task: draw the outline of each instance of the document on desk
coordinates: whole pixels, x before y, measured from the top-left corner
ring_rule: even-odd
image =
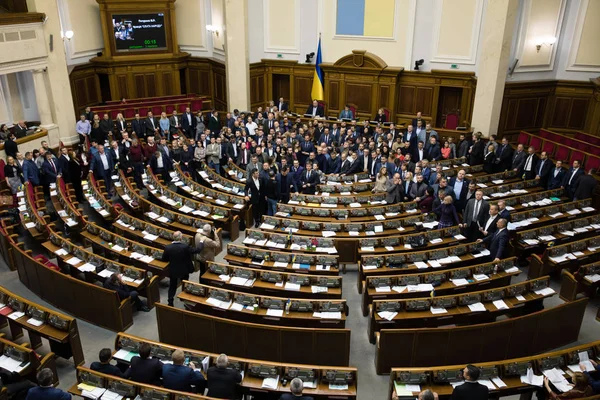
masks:
[[[482,312],[486,311],[486,309],[484,305],[480,302],[476,303],[468,305],[469,309],[473,312]]]
[[[141,257],[140,260],[141,261],[146,263],[149,264],[154,261],[154,258],[150,256],[144,255],[146,256]]]
[[[246,283],[248,279],[247,278],[237,277],[231,277],[230,281],[229,282],[234,285],[244,286]]]
[[[324,286],[318,286],[312,285],[311,288],[312,293],[327,293],[328,291],[328,287]]]
[[[483,385],[488,387],[489,390],[495,390],[497,389],[495,385],[493,384],[491,380],[483,379],[479,379],[478,382],[479,383]]]
[[[25,227],[28,229],[35,228],[36,224],[35,226],[35,222],[29,222],[25,224]]]
[[[455,387],[460,386],[466,382],[463,381],[460,381],[456,382],[450,382],[450,384],[451,384],[453,388],[457,388]]]
[[[331,237],[336,236],[336,232],[334,231],[322,231],[322,236],[325,237]]]
[[[508,309],[509,309],[508,305],[504,302],[505,301],[501,299],[499,300],[493,301],[494,306],[499,310]]]
[[[348,231],[349,236],[359,236],[360,233],[357,231],[351,230],[353,231]]]
[[[427,269],[429,267],[427,263],[421,261],[417,261],[413,264],[419,269]]]
[[[93,272],[96,270],[96,266],[92,264],[88,263],[86,263],[81,266],[77,267],[81,272]]]
[[[322,319],[342,319],[342,313],[338,311],[339,312],[321,312],[319,313],[319,317]]]
[[[287,282],[286,281],[284,288],[285,290],[296,291],[300,291],[301,287],[301,285],[297,283]]]
[[[140,355],[136,352],[131,351],[124,349],[120,349],[112,356],[115,358],[129,362],[134,357]]]
[[[377,265],[364,265],[362,266],[363,270],[373,270],[377,269]]]
[[[266,315],[269,316],[278,317],[282,317],[283,315],[284,310],[282,309],[277,309],[269,308],[268,310],[267,308]]]
[[[441,267],[441,265],[439,261],[435,260],[429,260],[428,263],[431,267],[436,268]]]
[[[487,249],[485,249],[481,251],[481,252],[473,254],[473,257],[478,258],[490,255],[490,251]]]
[[[506,271],[503,272],[507,273],[511,273],[520,272],[520,269],[518,267],[514,266],[512,267],[504,270]]]
[[[25,364],[27,365],[21,366],[21,362],[13,359],[4,355],[3,355],[1,356],[0,357],[0,367],[9,371],[17,373],[20,372],[26,368],[30,363]]]
[[[499,388],[507,387],[507,386],[504,381],[500,378],[499,377],[495,377],[490,380]]]
[[[536,294],[544,296],[548,296],[553,294],[556,293],[552,288],[548,287],[542,289],[534,291]]]
[[[372,246],[364,246],[360,248],[361,251],[366,252],[374,252],[375,250],[376,249]]]
[[[288,263],[276,261],[273,264],[274,267],[281,268],[286,268],[290,265]]]
[[[378,286],[380,287],[376,287],[376,292],[379,293],[383,293],[390,292],[391,290],[390,286]]]
[[[158,237],[157,235],[150,234],[148,234],[144,236],[143,239],[153,242],[154,241],[159,238]]]
[[[82,390],[81,396],[90,399],[99,399],[103,394],[106,390],[107,389],[101,388],[94,388],[91,390]],[[81,384],[77,386],[79,387]]]
[[[329,385],[329,389],[332,390],[348,390],[348,384],[336,384],[330,383]]]
[[[469,283],[467,279],[463,278],[458,278],[460,279],[451,279],[451,281],[455,286],[459,286],[468,285]]]
[[[270,224],[264,223],[263,223],[260,225],[260,229],[267,229],[272,230],[276,227],[275,226]]]
[[[237,303],[233,303],[230,308],[231,310],[238,311],[243,311],[244,307],[245,309],[244,305]]]
[[[454,238],[457,240],[464,240],[467,238],[461,234],[457,234],[459,235],[455,235]]]
[[[543,385],[543,375],[535,375],[532,369],[528,368],[527,374],[520,377],[521,382],[527,384],[542,387]]]
[[[399,293],[403,293],[406,289],[407,291],[407,286],[393,286],[391,289],[396,292]]]
[[[588,353],[586,352],[578,352],[580,363],[583,364],[586,369],[586,371],[594,371],[595,369],[592,363],[590,362]]]
[[[440,314],[444,314],[448,312],[447,311],[444,307],[435,307],[431,306],[430,308],[430,312],[434,315]]]
[[[377,313],[379,317],[388,321],[392,321],[394,317],[398,314],[398,312],[386,311],[382,311]]]
[[[473,274],[473,277],[478,281],[488,280],[491,278],[485,274]]]
[[[229,309],[232,303],[231,299],[229,302],[225,302],[212,297],[209,297],[206,301],[207,303],[212,305],[218,308],[221,308],[226,310]]]

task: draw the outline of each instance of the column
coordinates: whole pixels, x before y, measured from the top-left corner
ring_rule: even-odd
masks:
[[[35,90],[35,94],[38,111],[40,118],[40,122],[41,126],[45,127],[53,125],[53,120],[52,115],[51,106],[49,102],[46,80],[46,70],[44,69],[32,70],[32,72]]]
[[[224,0],[225,41],[226,71],[228,110],[232,110],[236,108],[240,110],[250,110],[249,58],[248,41],[248,0]]]
[[[516,20],[518,5],[518,0],[494,0],[487,2],[483,25],[481,49],[477,74],[477,82],[473,112],[472,125],[475,131],[481,131],[485,137],[497,133],[504,90],[509,61],[512,37]]]

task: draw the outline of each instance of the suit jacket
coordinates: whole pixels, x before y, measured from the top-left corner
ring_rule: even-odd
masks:
[[[485,146],[484,141],[480,140],[476,142],[472,146],[471,150],[470,159],[470,165],[480,165],[484,163],[484,158]]]
[[[484,165],[483,169],[486,174],[491,174],[495,172],[496,168],[496,156],[494,152],[489,152],[491,153],[484,154],[484,159],[483,163]]]
[[[175,121],[175,117],[173,116],[169,117],[170,127],[170,133],[173,134],[177,133],[179,131],[177,130],[182,128],[182,117],[179,115],[177,115],[177,123]],[[180,127],[178,129],[177,125]]]
[[[26,128],[28,127],[22,127],[18,124],[14,126],[14,131],[16,138],[20,138],[25,137],[28,129]]]
[[[358,170],[354,172],[364,172],[365,158],[363,154],[362,156],[358,157]],[[372,174],[374,165],[373,164],[373,159],[371,155],[369,155],[367,159],[367,173]]]
[[[510,169],[514,152],[513,148],[509,144],[504,147],[500,143],[496,150],[496,162],[499,171],[504,171]]]
[[[489,235],[484,238],[483,242],[489,245],[490,256],[495,259],[496,258],[502,259],[506,252],[506,248],[508,244],[509,240],[509,233],[506,228],[501,231],[496,231],[493,235]]]
[[[346,159],[342,164],[341,162],[341,167],[339,172],[340,174],[345,175],[349,174],[351,170],[352,164],[350,161],[351,160]]]
[[[241,383],[242,377],[238,370],[227,368],[221,368],[214,366],[209,368],[207,372],[208,384],[208,396],[223,399],[234,399],[237,384]]]
[[[123,375],[118,367],[114,365],[110,364],[104,364],[96,361],[91,363],[90,368],[91,369],[98,372],[109,375],[117,376],[118,377],[122,377]],[[126,296],[123,297],[119,296],[121,300],[122,299],[126,298]]]
[[[404,201],[410,201],[414,200],[414,197],[412,197],[413,187],[415,184],[412,180],[408,182],[408,186],[407,188],[406,182],[407,184],[406,180],[401,183],[404,195]]]
[[[145,132],[146,136],[154,136],[155,133],[155,129],[159,129],[160,132],[160,126],[158,121],[155,117],[149,118],[148,117],[144,120]],[[154,122],[154,126],[153,128],[152,122]]]
[[[140,119],[140,120],[135,119],[131,122],[132,132],[135,133],[138,138],[142,138],[145,136],[145,132],[146,130],[144,121]]]
[[[185,280],[194,269],[192,259],[192,255],[201,252],[204,246],[203,243],[196,247],[190,246],[181,242],[173,242],[165,247],[161,260],[169,263],[168,265],[170,277],[176,277]],[[164,370],[163,372],[163,379],[164,377]]]
[[[565,169],[561,167],[560,171],[555,175],[556,168],[552,168],[549,173],[548,180],[548,187],[547,185],[548,190],[556,189],[561,187],[566,173]]]
[[[405,194],[404,193],[404,185],[402,182],[396,185],[389,179],[386,183],[386,193],[387,191],[386,200],[386,204],[393,204],[398,203],[404,201]]]
[[[269,131],[272,127],[274,130],[276,121],[275,119],[269,120],[268,119],[264,121],[263,126],[263,132],[264,130],[265,134],[268,134]],[[271,125],[273,126],[270,126]]]
[[[538,160],[535,170],[535,176],[540,175],[540,185],[544,188],[548,189],[549,178],[551,173],[554,169],[554,165],[552,161],[548,159],[544,160]]]
[[[72,398],[70,394],[59,389],[52,387],[34,387],[30,388],[27,394],[26,400],[69,400]]]
[[[428,184],[424,181],[422,182],[413,184],[411,190],[410,197],[414,199],[418,197],[421,198],[425,197],[427,188],[428,188]]]
[[[433,147],[430,143],[429,146],[425,148],[428,154],[429,160],[434,161],[440,160],[442,156],[441,153],[441,149],[439,143],[436,143]]]
[[[58,164],[56,159],[53,160],[54,164],[54,168],[53,168],[51,163],[47,160],[44,161],[42,165],[42,170],[44,174],[46,184],[55,183],[58,174],[61,173],[60,168]]]
[[[7,139],[4,143],[4,146],[5,152],[7,156],[11,156],[16,159],[16,153],[19,152],[17,143],[11,139]]]
[[[163,385],[165,388],[175,390],[187,392],[192,392],[192,384],[198,388],[203,388],[205,384],[205,377],[199,372],[193,370],[189,367],[181,365],[164,364],[162,373],[163,377]],[[202,389],[197,391],[203,393]]]
[[[100,129],[104,135],[106,137],[113,132],[114,126],[113,120],[109,118],[108,120],[102,119],[100,121],[99,125]]]
[[[310,177],[308,177],[308,171],[305,170],[302,174],[300,182],[299,189],[302,189],[303,194],[315,194],[316,190],[316,185],[320,183],[319,180],[318,174],[313,170],[310,171]],[[310,185],[305,188],[302,188],[302,185]]]
[[[534,154],[532,157],[531,163],[531,167],[530,171],[525,171],[525,169],[529,155],[526,156],[523,165],[523,169],[526,181],[527,180],[534,179],[537,174],[537,168],[539,160],[538,156]]]
[[[460,195],[456,200],[455,207],[457,212],[462,212],[466,204],[467,200],[468,186],[470,181],[464,177],[463,182],[464,182],[461,190]],[[456,177],[452,177],[448,183],[449,189],[454,192],[454,186],[456,182]]]
[[[250,197],[250,203],[255,206],[259,204],[264,201],[266,184],[265,180],[259,177],[259,188],[257,188],[255,183],[251,176],[247,179],[244,191],[244,195]]]
[[[318,105],[316,109],[316,113],[315,116],[325,117],[324,116],[324,110],[323,106],[319,105]],[[313,104],[309,105],[305,113],[305,114],[309,114],[312,115],[313,113]]]
[[[499,214],[500,218],[505,219],[508,221],[506,222],[510,222],[511,218],[510,213],[511,212],[506,209],[501,210],[503,211],[499,211]]]
[[[289,107],[287,102],[279,103],[279,101],[276,105],[277,109],[282,112],[287,111]]]
[[[467,203],[464,210],[463,215],[463,221],[468,227],[472,223],[479,223],[479,226],[483,227],[486,220],[489,215],[489,203],[485,200],[482,199],[482,201],[478,215],[476,219],[474,217],[476,198],[471,198]]]
[[[580,200],[590,198],[593,196],[597,183],[596,179],[591,175],[587,174],[579,178],[579,179],[577,188],[574,195],[574,200]]]
[[[97,178],[105,178],[105,171],[103,163],[100,154],[96,153],[91,159],[90,166],[90,170],[94,173]],[[109,152],[105,151],[106,156],[109,168],[109,172],[110,171],[114,170],[114,161]]]
[[[65,181],[65,182],[70,183],[71,181],[71,177],[70,177],[68,165],[69,165],[69,161],[65,156],[61,154],[59,158],[54,161],[57,162],[57,163]]]
[[[181,118],[181,125],[182,129],[186,131],[190,130],[195,131],[197,125],[197,121],[195,116],[191,113],[190,112],[191,125],[188,119],[188,113],[185,113],[180,116]]]
[[[478,383],[465,382],[461,385],[454,388],[451,396],[451,400],[487,400],[489,391],[486,386]]]
[[[173,169],[171,159],[163,154],[162,156],[163,164],[163,168],[164,170],[169,171]],[[158,160],[156,156],[152,155],[150,159],[149,164],[153,172],[153,173],[157,173],[158,167]],[[164,176],[163,179],[165,178]]]
[[[573,168],[570,168],[568,172],[566,173],[562,183],[562,186],[566,188],[569,186],[572,188],[573,192],[575,191],[578,185],[580,178],[585,174],[582,168],[581,167],[576,170],[575,172]],[[571,177],[574,173],[573,179],[571,179]],[[571,181],[570,186],[569,183],[570,179]]]
[[[410,139],[408,137],[408,132],[405,132],[402,138],[402,142],[404,143],[408,142],[410,143],[409,147],[409,151],[413,152],[412,151],[417,148],[417,143],[418,145],[417,139],[417,135],[415,131],[413,130],[411,134]]]
[[[493,217],[488,213],[487,217],[485,218],[485,222],[480,226],[485,229],[486,224],[487,224],[490,219],[492,220],[488,228],[487,232],[487,236],[493,235],[498,230],[497,225],[497,221],[502,218],[501,217],[498,213],[495,217]]]
[[[161,381],[163,365],[159,359],[152,358],[144,359],[138,356],[136,356],[131,359],[131,364],[124,374],[124,378],[137,382],[159,386],[161,386]]]
[[[511,169],[519,171],[518,172],[518,176],[522,175],[525,162],[526,158],[526,153],[524,152],[515,152],[513,156],[511,167]]]
[[[211,115],[208,120],[208,124],[207,127],[210,131],[211,133],[215,134],[219,132],[220,130],[220,121],[212,115]]]
[[[463,140],[458,144],[457,157],[459,158],[468,156],[468,150],[470,146],[470,142],[467,140]]]
[[[37,166],[33,160],[25,160],[23,167],[23,175],[25,180],[31,182],[35,187],[41,184],[40,178],[40,174],[39,170]]]
[[[212,163],[216,164],[220,163],[219,152],[219,144],[215,142],[208,145],[206,149],[206,159],[207,163],[214,162]]]
[[[341,165],[341,158],[337,157],[334,159],[330,157],[327,161],[326,164],[326,168],[324,172],[327,174],[336,174],[340,173]]]
[[[421,157],[419,156],[419,152],[418,147],[415,147],[413,151],[412,152],[412,156],[411,160],[415,163],[424,159],[428,159],[429,157],[427,152],[428,151],[423,148],[423,156]]]

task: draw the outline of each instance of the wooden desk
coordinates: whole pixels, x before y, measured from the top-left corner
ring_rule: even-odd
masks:
[[[554,247],[547,248],[541,257],[533,253],[528,272],[529,278],[534,278],[542,275],[546,275],[564,269],[574,270],[581,265],[599,260],[600,258],[600,236],[597,235],[590,238],[569,243]],[[566,253],[578,252],[583,253],[573,259],[568,259],[561,261],[557,261],[552,255],[563,251]]]
[[[183,310],[161,304],[156,304],[159,335],[159,340],[173,345],[199,349],[210,352],[222,352],[235,357],[266,359],[271,361],[289,363],[309,363],[347,366],[349,362],[350,330],[346,329],[300,328],[280,327],[238,322]]]

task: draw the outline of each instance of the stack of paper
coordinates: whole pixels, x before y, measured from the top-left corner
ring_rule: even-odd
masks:
[[[130,351],[125,349],[121,349],[116,352],[115,352],[113,356],[114,358],[130,362],[132,358],[140,355],[136,352]]]
[[[484,305],[480,302],[476,303],[468,305],[469,309],[473,312],[482,312],[486,311],[486,309]]]
[[[211,297],[209,297],[206,301],[207,303],[212,305],[218,308],[221,308],[226,310],[229,309],[232,303],[232,301],[227,302],[219,300],[215,298]]]
[[[284,288],[286,290],[296,291],[300,291],[300,289],[301,285],[296,283],[288,282],[286,282]]]
[[[543,375],[535,375],[532,369],[528,367],[527,373],[526,375],[522,375],[520,378],[521,382],[527,384],[542,387],[543,385]]]
[[[464,278],[459,278],[461,279],[451,279],[451,282],[456,286],[460,286],[467,285],[469,284],[468,280]]]
[[[485,274],[473,274],[473,276],[477,281],[481,281],[491,279]]]
[[[248,280],[248,279],[240,277],[231,277],[231,278],[229,282],[234,285],[244,286]]]
[[[338,311],[339,312],[327,312],[313,313],[318,315],[313,315],[322,319],[342,319],[342,313]]]
[[[82,272],[93,272],[97,269],[96,268],[93,264],[87,263],[86,263],[81,266],[78,267],[78,269]]]
[[[106,390],[107,389],[101,388],[97,388],[90,385],[80,384],[79,383],[78,388],[82,391],[81,395],[86,398],[95,400],[100,398]]]
[[[434,306],[430,307],[430,312],[435,315],[439,314],[443,314],[447,313],[447,310],[443,307],[432,307]]]
[[[565,378],[562,370],[555,368],[543,371],[543,373],[548,379],[559,391],[564,392],[570,391],[572,387]]]
[[[390,321],[392,321],[394,317],[398,314],[397,312],[387,311],[383,311],[377,313],[380,318]]]
[[[11,358],[4,355],[3,355],[1,356],[0,357],[0,367],[4,369],[14,373],[18,373],[20,372],[30,364],[28,362],[25,366],[21,366],[21,361],[15,360]]]
[[[546,288],[534,291],[535,294],[546,296],[554,294],[555,292],[552,288],[548,287],[546,287]]]
[[[267,316],[282,317],[283,315],[284,310],[282,309],[278,309],[268,308],[266,314]]]
[[[380,286],[375,288],[377,293],[381,293],[390,292],[391,290],[390,286]]]
[[[509,309],[508,305],[502,300],[495,300],[497,301],[493,301],[494,306],[499,310],[505,309]]]

